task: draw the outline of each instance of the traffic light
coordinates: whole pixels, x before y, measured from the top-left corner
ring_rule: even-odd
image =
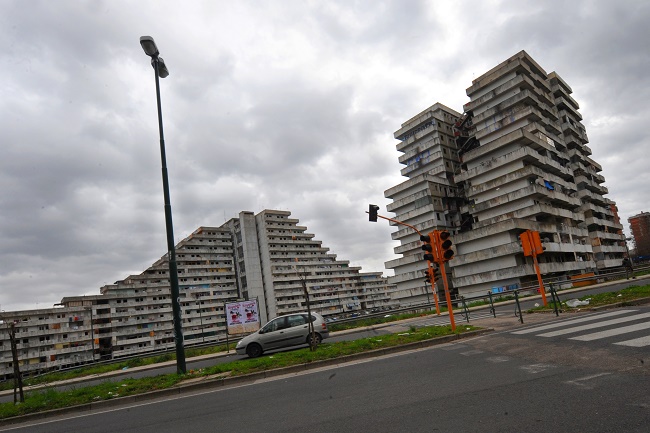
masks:
[[[532,247],[529,232],[527,231],[522,233],[519,236],[524,254],[524,256],[531,256],[533,255],[532,251]]]
[[[368,214],[369,212],[369,221],[372,222],[377,222],[379,206],[372,204],[370,204]]]
[[[421,235],[420,240],[425,244],[420,248],[426,252],[424,255],[424,260],[431,262],[437,262],[437,251],[435,247],[434,232],[431,232],[427,235]]]
[[[438,267],[434,266],[431,267],[432,284],[436,284],[435,283],[440,277],[439,271]]]
[[[452,259],[454,255],[454,251],[451,248],[453,243],[450,238],[450,233],[444,230],[439,232],[438,233],[438,244],[440,248],[441,258],[444,261],[448,261]]]
[[[431,266],[425,270],[425,274],[427,278],[423,281],[430,283],[431,285],[435,285],[436,282],[440,276],[437,267]]]
[[[432,283],[433,279],[433,268],[428,268],[424,270],[424,273],[426,277],[424,280],[425,283]]]

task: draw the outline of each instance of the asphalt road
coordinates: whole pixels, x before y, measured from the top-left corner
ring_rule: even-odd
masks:
[[[648,347],[620,344],[646,337],[650,306],[565,316],[535,315],[524,325],[511,317],[492,319],[495,332],[467,340],[264,380],[229,388],[222,388],[124,407],[109,408],[97,413],[72,414],[0,431],[43,433],[81,431],[85,433],[126,432],[144,433],[237,431],[246,432],[329,432],[530,432],[604,432],[647,433],[650,422],[650,355]],[[608,336],[589,340],[584,339],[599,333]],[[638,330],[621,330],[636,325]]]

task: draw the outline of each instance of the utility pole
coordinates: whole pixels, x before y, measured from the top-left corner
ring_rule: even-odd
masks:
[[[296,265],[294,265],[294,269],[295,269],[301,282],[303,289],[306,301],[307,310],[308,316],[308,324],[309,330],[311,337],[309,340],[310,351],[315,351],[317,344],[315,336],[315,331],[313,321],[311,314],[309,293],[306,285],[306,281],[303,275],[299,271]]]

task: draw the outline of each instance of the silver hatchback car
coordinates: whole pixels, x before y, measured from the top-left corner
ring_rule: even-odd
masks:
[[[308,320],[308,313],[302,312],[277,317],[270,321],[259,330],[245,337],[237,343],[236,352],[241,355],[245,354],[252,358],[260,356],[267,350],[277,349],[282,348],[305,344],[309,344],[311,337]],[[329,337],[329,330],[324,318],[319,314],[315,313],[311,313],[315,335],[315,343],[318,344],[324,339]]]

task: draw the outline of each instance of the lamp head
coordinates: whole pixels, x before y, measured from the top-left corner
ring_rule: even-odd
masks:
[[[154,40],[151,36],[140,36],[140,43],[145,53],[149,56],[153,58],[158,58],[159,52]]]

